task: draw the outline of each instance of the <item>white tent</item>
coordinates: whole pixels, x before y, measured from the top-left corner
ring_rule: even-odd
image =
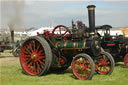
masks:
[[[36,36],[38,31],[39,34],[43,34],[44,32],[44,30],[50,31],[50,33],[53,29],[53,27],[42,27],[36,30],[32,31],[30,31],[28,32],[28,36]]]

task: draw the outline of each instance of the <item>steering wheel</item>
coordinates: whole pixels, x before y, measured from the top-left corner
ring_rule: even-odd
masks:
[[[52,33],[55,38],[64,40],[68,40],[68,37],[72,36],[71,35],[71,33],[69,29],[69,28],[63,25],[58,25],[53,29]]]

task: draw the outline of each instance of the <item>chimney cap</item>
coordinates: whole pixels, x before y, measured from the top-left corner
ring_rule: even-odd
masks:
[[[87,6],[88,10],[94,10],[96,6],[94,5],[89,5]]]

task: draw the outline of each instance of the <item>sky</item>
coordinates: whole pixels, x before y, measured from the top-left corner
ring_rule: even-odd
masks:
[[[68,26],[72,26],[71,25],[72,18],[75,22],[78,20],[84,21],[83,22],[84,24],[88,26],[88,11],[86,7],[89,5],[96,5],[95,14],[96,19],[95,20],[96,26],[107,24],[111,25],[114,27],[128,27],[128,0],[46,0],[48,1],[44,0],[0,0],[0,28],[6,28],[11,22],[11,25],[13,20],[13,24],[17,25],[18,26],[23,26],[26,28],[28,28],[33,27],[38,28],[46,26],[55,26],[60,24]],[[17,2],[14,2],[15,1]]]

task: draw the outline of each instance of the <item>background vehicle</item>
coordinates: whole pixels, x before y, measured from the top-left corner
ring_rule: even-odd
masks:
[[[3,51],[8,49],[8,50],[12,49],[13,44],[10,42],[12,42],[11,39],[10,34],[5,32],[0,32],[0,52],[5,52]]]
[[[124,62],[125,64],[128,68],[128,38],[124,36],[126,35],[122,34],[119,34],[118,36],[118,34],[114,36],[115,35],[111,35],[110,31],[111,32],[110,28],[111,30],[112,26],[108,25],[105,25],[97,27],[97,30],[102,30],[103,35],[102,35],[98,33],[102,40],[101,41],[101,45],[105,51],[109,52],[114,58],[115,62],[125,61]]]

